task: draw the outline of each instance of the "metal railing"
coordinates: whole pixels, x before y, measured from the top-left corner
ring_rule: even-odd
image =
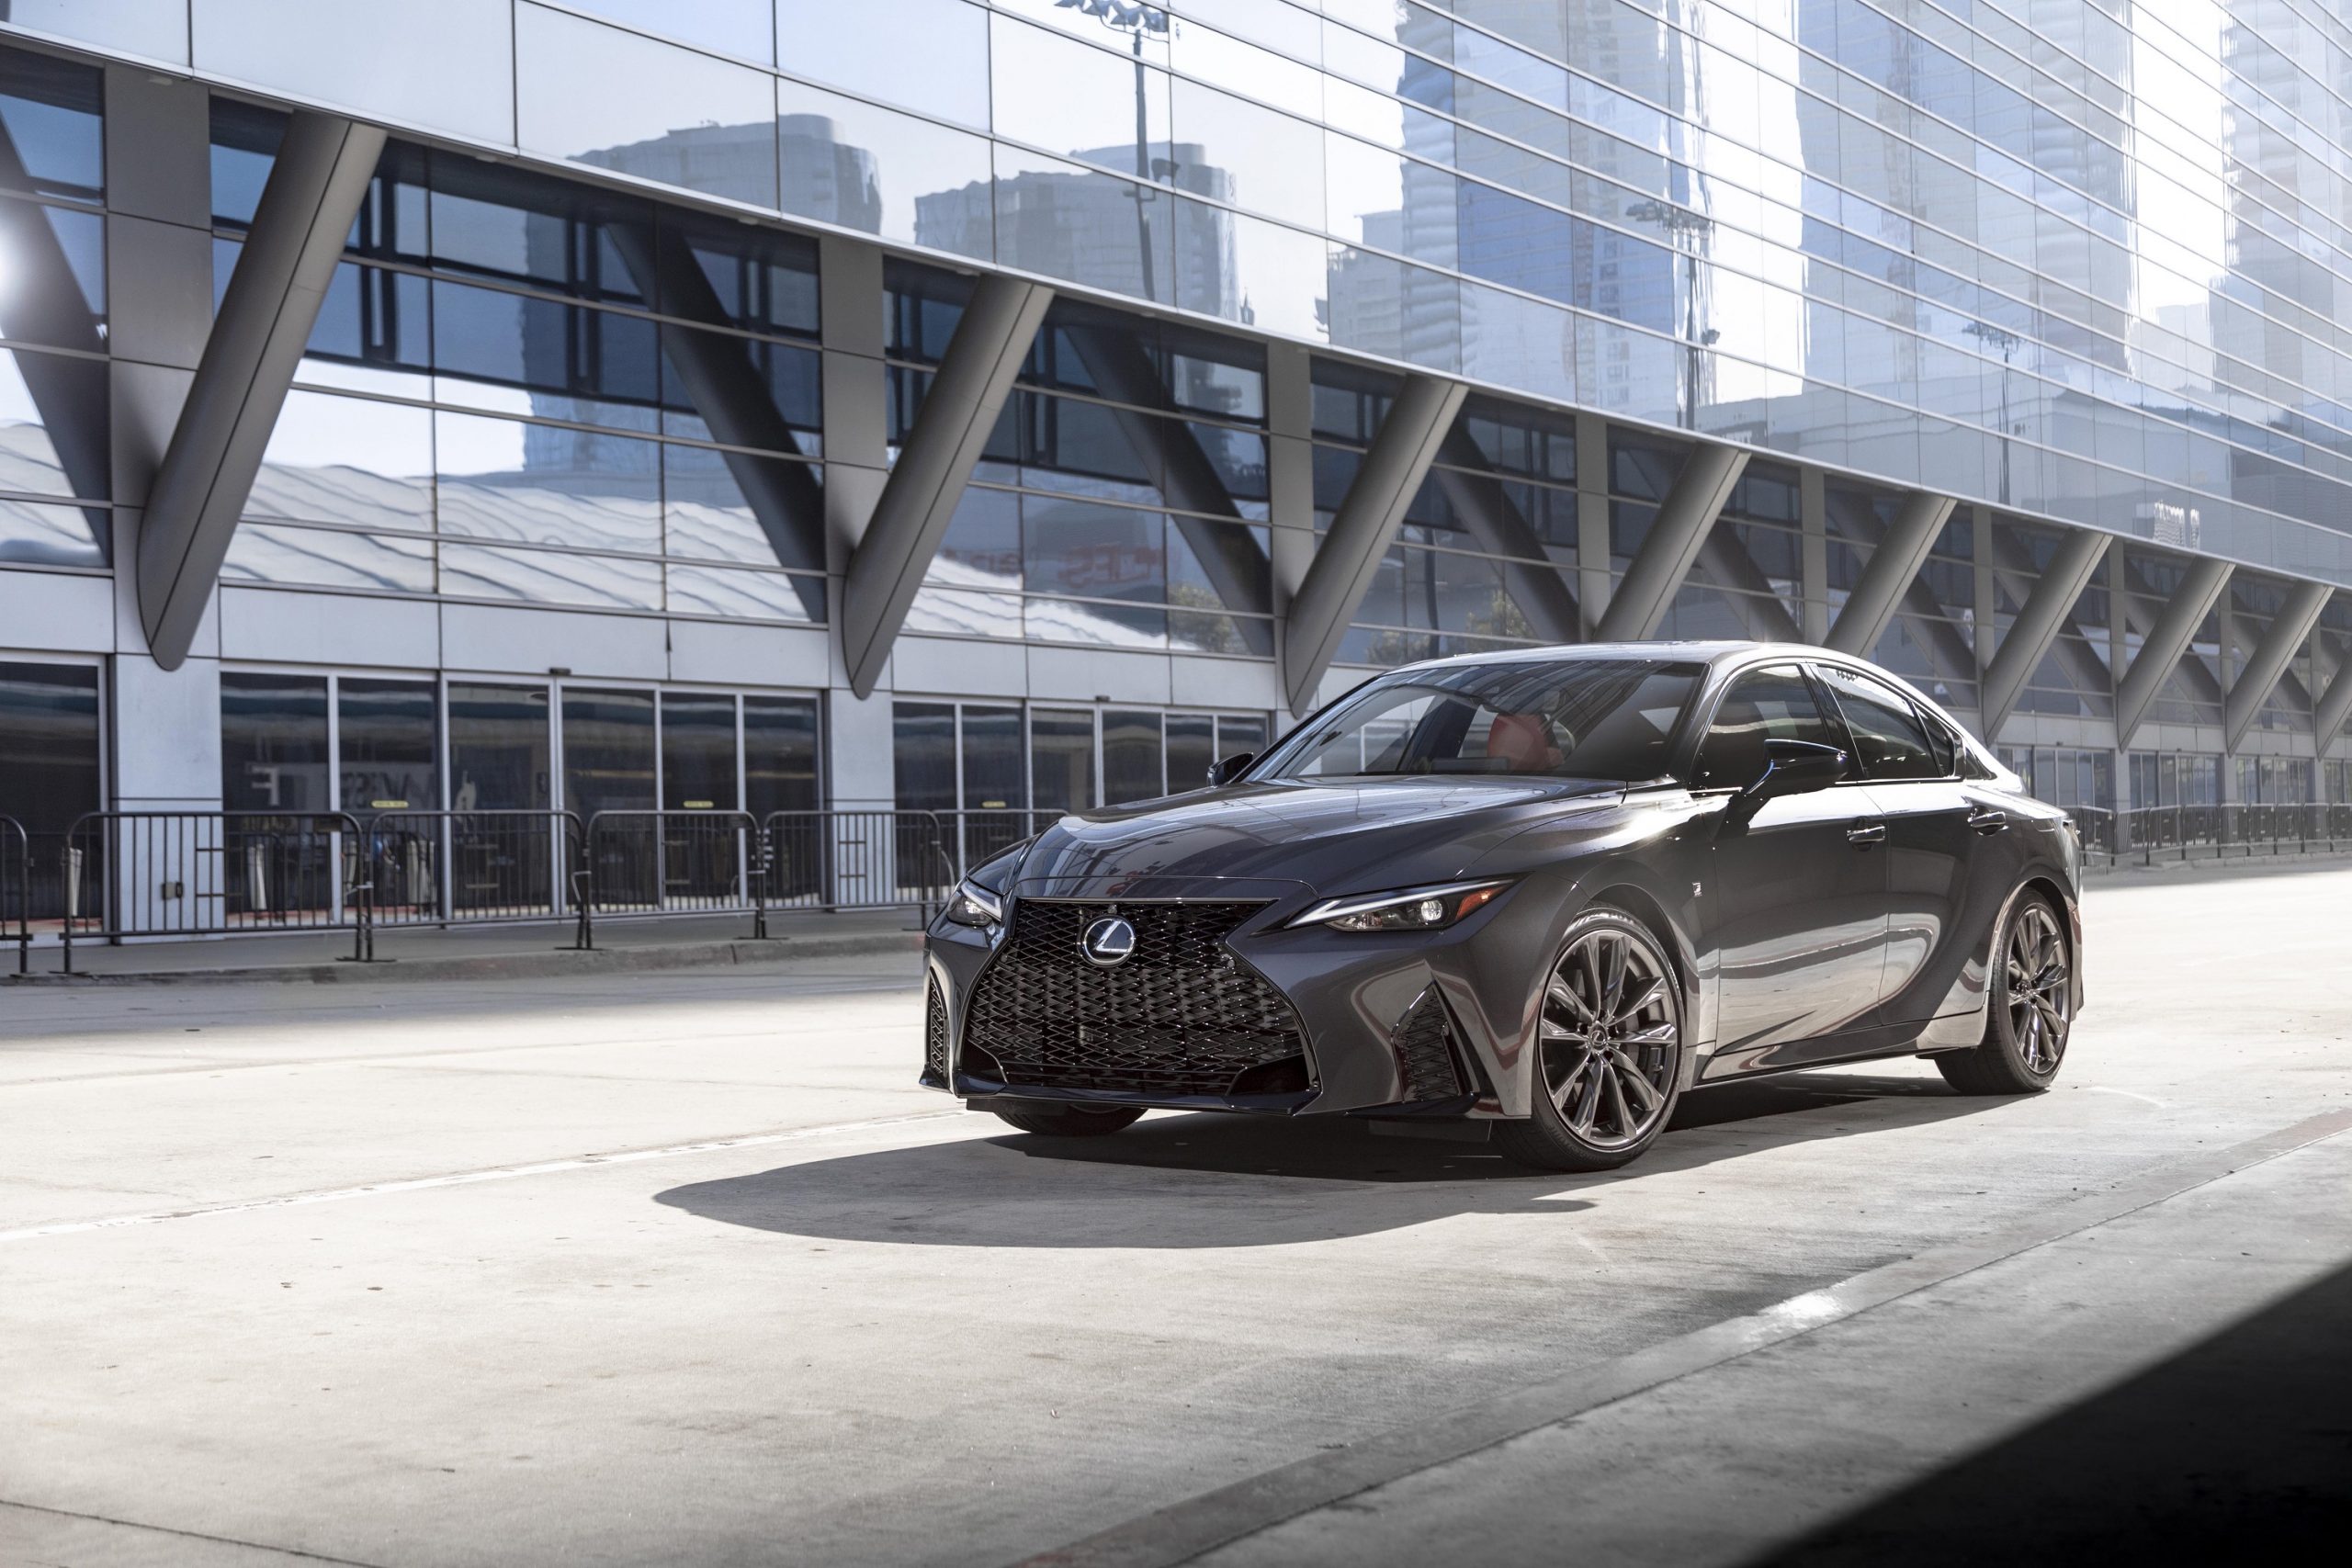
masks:
[[[18,952],[18,974],[28,974],[32,897],[30,840],[21,824],[15,818],[0,816],[0,942],[6,942],[12,918]]]
[[[367,852],[373,885],[372,917],[377,925],[405,926],[503,923],[567,919],[575,913],[571,878],[584,863],[583,827],[576,814],[547,809],[403,810],[376,815],[366,821]]]
[[[752,813],[737,810],[618,809],[594,813],[585,823],[583,864],[572,876],[579,918],[577,946],[592,950],[596,917],[634,918],[660,915],[750,913],[754,940],[766,938],[766,865],[763,832]]]
[[[356,961],[372,956],[369,886],[361,830],[352,816],[337,812],[143,811],[85,813],[67,829],[61,852],[61,934],[64,972],[71,973],[74,940],[208,936],[229,932],[288,932],[352,929]]]
[[[951,892],[957,875],[938,816],[928,811],[871,810],[781,810],[765,818],[769,902],[772,908],[831,910],[913,908],[925,920]]]
[[[945,847],[958,878],[1008,849],[1045,830],[1066,814],[1058,809],[1025,808],[1012,809],[943,810],[931,813],[941,824]]]
[[[2077,824],[2086,853],[2112,865],[2132,858],[2150,865],[2161,857],[2178,860],[2290,853],[2335,852],[2352,850],[2352,803],[2315,804],[2214,804],[2143,807],[2118,812],[2089,807],[2068,807]]]

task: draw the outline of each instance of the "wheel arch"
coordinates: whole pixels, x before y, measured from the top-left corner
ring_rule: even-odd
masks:
[[[1690,939],[1656,894],[1634,880],[1609,880],[1594,891],[1583,908],[1609,908],[1620,910],[1645,927],[1665,951],[1682,993],[1685,1042],[1683,1072],[1686,1089],[1695,1074],[1695,1064],[1703,1043],[1702,1021],[1709,1016],[1704,1007],[1696,953]]]

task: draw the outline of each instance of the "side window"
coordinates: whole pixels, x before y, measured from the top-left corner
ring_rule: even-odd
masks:
[[[1767,761],[1766,740],[1792,739],[1838,747],[1844,744],[1823,712],[1809,682],[1796,665],[1776,665],[1747,671],[1736,678],[1718,706],[1701,750],[1698,767],[1698,787],[1745,787],[1761,774]]]
[[[1939,748],[1931,741],[1925,725],[1907,701],[1880,681],[1838,667],[1824,665],[1819,670],[1836,699],[1860,753],[1863,778],[1872,780],[1943,778],[1949,772],[1949,747]]]

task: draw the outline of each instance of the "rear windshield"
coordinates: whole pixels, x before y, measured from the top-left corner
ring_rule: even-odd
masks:
[[[1664,774],[1669,740],[1701,679],[1701,664],[1661,660],[1583,659],[1548,662],[1521,661],[1408,671],[1376,681],[1283,741],[1250,775],[1259,779],[1321,778],[1408,774],[1532,775],[1631,783]]]

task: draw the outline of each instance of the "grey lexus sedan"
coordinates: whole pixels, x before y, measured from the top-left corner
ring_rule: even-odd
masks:
[[[1871,664],[1815,648],[1736,643],[1642,643],[1538,649],[1419,663],[1374,678],[1308,718],[1262,755],[1223,758],[1196,792],[1073,815],[969,873],[928,931],[925,1082],[1035,1134],[1114,1134],[1151,1108],[1373,1118],[1490,1140],[1510,1158],[1542,1168],[1589,1171],[1625,1164],[1657,1138],[1684,1091],[1758,1074],[1917,1053],[1966,1094],[2032,1093],[2053,1080],[2080,1004],[2079,846],[2065,813],[2040,802],[1939,706]]]

